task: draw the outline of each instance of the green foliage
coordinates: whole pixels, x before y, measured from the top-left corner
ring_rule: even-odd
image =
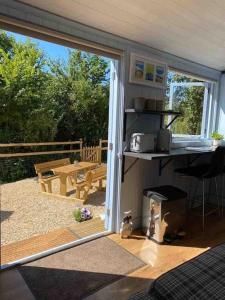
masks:
[[[176,87],[173,96],[173,109],[181,112],[182,116],[178,118],[174,124],[173,123],[172,129],[173,133],[179,134],[200,135],[201,133],[201,125],[203,108],[204,92],[204,87],[200,86],[193,86],[191,87]],[[171,72],[169,74],[169,83],[176,82],[198,82],[198,80]],[[168,89],[167,95],[169,91]],[[168,87],[169,90],[169,84]]]
[[[14,40],[12,37],[7,36],[7,35],[4,31],[0,30],[0,49],[4,50],[4,52],[8,53],[11,57],[13,53],[13,45],[12,47]],[[0,60],[2,57],[0,53],[0,55]]]
[[[78,208],[74,210],[73,215],[75,219],[77,222],[81,222],[82,220],[82,216],[81,209]]]
[[[53,104],[50,95],[45,94],[49,81],[49,75],[45,71],[46,61],[42,52],[32,43],[29,40],[25,43],[18,43],[11,37],[9,41],[12,47],[12,51],[8,52],[8,48],[1,48],[0,51],[1,60],[0,67],[0,116],[0,138],[1,142],[14,142],[45,141],[53,138],[55,133],[55,123],[53,111]]]
[[[69,62],[66,66],[59,62],[53,62],[51,71],[55,75],[52,79],[52,86],[53,88],[51,92],[57,103],[57,116],[58,122],[56,138],[57,140],[68,139],[73,139],[75,140],[81,137],[84,138],[85,142],[91,144],[96,142],[101,138],[107,138],[108,121],[109,83],[107,79],[107,62],[95,55],[91,55],[77,51],[71,51]]]
[[[75,50],[70,50],[69,60],[68,64],[58,61],[50,61],[43,52],[39,49],[37,45],[28,40],[24,43],[16,42],[14,38],[8,36],[3,32],[1,32],[0,41],[0,112],[1,116],[0,123],[0,138],[1,142],[27,142],[31,141],[35,142],[51,140],[69,140],[81,138],[85,139],[87,143],[92,143],[107,137],[108,121],[108,113],[109,83],[107,77],[108,69],[108,65],[107,61],[95,55],[92,55]]]
[[[215,140],[223,140],[224,138],[224,136],[223,135],[218,133],[219,132],[214,132],[211,134],[211,138]]]

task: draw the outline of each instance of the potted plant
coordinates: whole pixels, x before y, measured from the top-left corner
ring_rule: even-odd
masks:
[[[224,136],[223,135],[218,133],[219,132],[214,132],[211,134],[211,138],[213,139],[213,146],[216,147],[220,145],[221,145],[222,141],[224,138]]]
[[[79,222],[80,222],[91,219],[92,218],[92,214],[90,209],[83,207],[84,208],[77,207],[76,208],[73,213],[73,215],[76,221]]]

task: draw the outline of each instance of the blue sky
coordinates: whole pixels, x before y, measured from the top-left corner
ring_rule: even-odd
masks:
[[[30,40],[38,44],[41,49],[52,58],[55,59],[62,59],[66,61],[68,60],[69,48],[59,45],[51,43],[37,39],[33,38],[30,38]],[[17,40],[15,41],[25,42],[27,38],[26,36],[15,33],[9,32],[6,33],[10,36],[12,36]]]
[[[69,56],[69,50],[71,50],[71,48],[70,48],[56,44],[41,40],[29,37],[19,34],[11,32],[7,32],[7,36],[8,35],[13,37],[17,40],[15,41],[24,42],[29,38],[32,42],[35,42],[44,52],[46,54],[51,58],[54,59],[58,59],[62,60],[66,63],[67,63]],[[108,66],[110,66],[109,61],[110,63],[110,59],[106,58],[105,59],[107,60],[108,64]],[[109,72],[106,77],[108,80],[110,76]]]
[[[65,60],[66,61],[68,60],[69,54],[69,50],[71,50],[71,48],[70,48],[56,44],[41,40],[34,38],[29,37],[19,34],[7,31],[7,35],[12,36],[16,39],[16,41],[24,42],[28,39],[38,44],[41,49],[52,58],[54,59],[58,59],[60,58]],[[109,63],[110,59],[106,58],[105,58]]]

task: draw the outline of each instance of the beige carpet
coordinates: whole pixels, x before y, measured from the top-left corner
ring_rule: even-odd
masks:
[[[145,265],[145,263],[108,238],[103,237],[84,244],[49,256],[20,267],[19,270],[36,299],[50,300],[55,299],[60,300],[79,299],[83,299],[98,290],[111,283],[124,277],[135,270]]]

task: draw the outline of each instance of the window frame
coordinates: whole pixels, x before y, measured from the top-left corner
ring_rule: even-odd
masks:
[[[172,143],[189,142],[201,142],[205,141],[209,139],[211,134],[215,128],[215,116],[217,108],[217,89],[218,83],[205,78],[201,78],[191,74],[175,70],[175,69],[168,68],[168,72],[169,71],[182,75],[192,78],[198,79],[201,82],[184,82],[182,83],[174,82],[170,84],[169,99],[169,109],[172,109],[172,102],[171,100],[173,96],[173,90],[171,86],[175,87],[176,86],[205,86],[204,99],[202,116],[201,133],[200,135],[178,134],[172,134]],[[171,129],[171,126],[168,128]]]

